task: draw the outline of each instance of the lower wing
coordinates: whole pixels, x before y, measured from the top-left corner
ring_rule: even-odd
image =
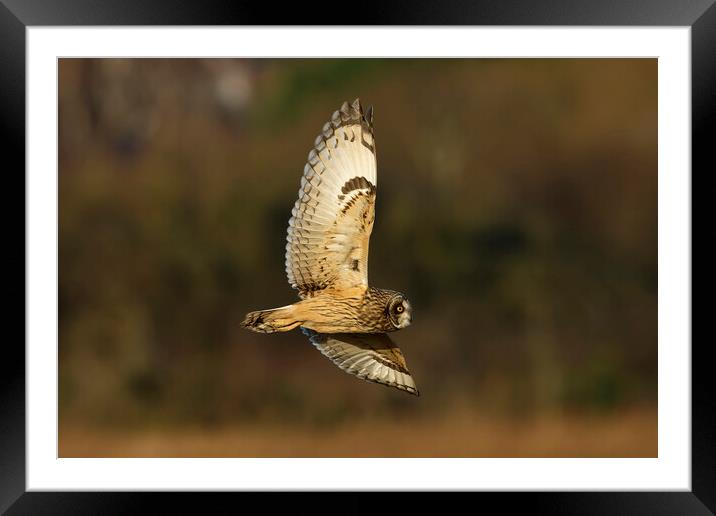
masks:
[[[340,368],[348,373],[365,380],[393,387],[411,394],[419,395],[414,381],[407,368],[405,360],[400,350],[387,334],[365,334],[355,333],[325,334],[302,328],[302,330],[319,350]]]

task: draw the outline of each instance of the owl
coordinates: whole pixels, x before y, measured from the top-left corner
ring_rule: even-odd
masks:
[[[401,351],[387,334],[406,327],[412,323],[411,303],[399,292],[368,286],[368,261],[369,241],[374,222],[377,185],[377,171],[372,106],[364,110],[357,98],[352,104],[344,102],[322,129],[309,153],[288,227],[285,263],[289,284],[296,289],[301,300],[288,306],[248,313],[242,324],[245,328],[262,333],[285,332],[299,327],[321,352],[343,370],[365,380],[389,386],[416,395],[418,391]]]

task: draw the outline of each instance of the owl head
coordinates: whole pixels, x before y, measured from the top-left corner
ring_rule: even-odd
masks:
[[[391,322],[395,327],[397,329],[401,329],[410,325],[412,321],[412,310],[410,302],[401,294],[397,294],[390,298],[387,308],[388,316]]]

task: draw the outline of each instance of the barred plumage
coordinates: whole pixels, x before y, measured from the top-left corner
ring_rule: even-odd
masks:
[[[361,378],[391,386],[417,395],[417,390],[400,351],[385,333],[406,327],[412,320],[410,302],[398,292],[368,287],[368,256],[369,240],[375,217],[375,201],[377,189],[377,172],[372,107],[364,111],[358,98],[351,105],[345,102],[324,126],[308,156],[295,205],[289,222],[286,250],[286,272],[290,285],[298,290],[301,301],[287,307],[249,313],[243,323],[245,327],[260,332],[289,331],[299,325],[318,348],[344,370]]]
[[[286,270],[289,282],[304,298],[317,290],[350,287],[358,284],[367,285],[368,244],[375,214],[375,197],[377,184],[375,146],[373,135],[372,110],[364,112],[357,98],[352,104],[345,103],[324,126],[308,156],[297,199],[289,222],[286,250]]]

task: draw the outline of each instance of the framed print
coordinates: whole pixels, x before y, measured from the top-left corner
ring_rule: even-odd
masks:
[[[9,514],[115,510],[135,512],[149,496],[171,500],[169,491],[453,491],[492,492],[502,504],[573,513],[700,514],[715,510],[714,423],[704,344],[692,338],[691,169],[714,169],[707,131],[713,128],[716,10],[711,1],[654,5],[632,0],[621,11],[566,1],[558,10],[453,2],[436,9],[420,2],[407,14],[388,7],[352,17],[350,26],[307,19],[303,12],[162,5],[93,6],[5,2],[0,8],[0,62],[7,150],[25,192],[25,345],[12,348],[3,396],[2,483],[0,507]]]

